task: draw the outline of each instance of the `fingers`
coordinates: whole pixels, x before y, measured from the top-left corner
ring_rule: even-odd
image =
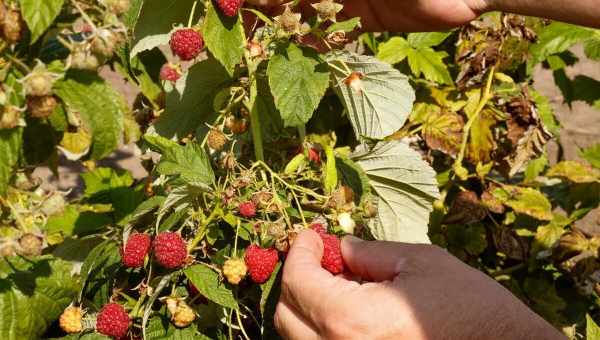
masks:
[[[289,253],[285,263],[282,281],[282,293],[283,299],[296,307],[300,311],[314,310],[314,306],[321,306],[328,287],[333,285],[335,281],[335,277],[321,267],[321,259],[323,252],[323,247],[322,242],[317,233],[311,230],[305,230],[297,236]]]
[[[364,241],[352,236],[347,236],[342,239],[341,248],[345,264],[353,274],[359,276],[364,280],[380,282],[379,281],[393,280],[398,274],[409,271],[414,264],[412,260],[417,253],[420,253],[419,245],[414,245],[394,242],[372,241]]]
[[[318,340],[320,338],[316,331],[304,319],[304,318],[291,308],[284,302],[279,302],[276,309],[275,318],[275,326],[280,335],[287,340],[293,340],[298,339],[305,340]]]

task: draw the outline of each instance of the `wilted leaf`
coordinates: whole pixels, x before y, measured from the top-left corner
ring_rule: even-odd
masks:
[[[600,181],[600,171],[580,162],[576,161],[563,161],[552,167],[546,174],[546,176],[551,177],[559,177],[564,178],[572,182],[577,183],[592,183]]]
[[[482,253],[488,245],[485,227],[480,223],[476,223],[469,225],[455,224],[447,226],[447,232],[448,244],[450,248],[465,250],[469,255],[476,256]]]
[[[299,47],[294,44],[290,44],[284,47],[280,47],[269,62],[267,72],[271,91],[275,100],[276,107],[280,112],[285,126],[297,126],[305,124],[309,121],[322,98],[329,85],[329,78],[325,64],[321,62],[314,50]]]
[[[492,194],[505,205],[513,209],[516,213],[523,214],[536,218],[536,219],[549,221],[553,219],[552,209],[552,205],[542,193],[535,189],[506,185],[504,186],[493,190]]]
[[[374,192],[378,197],[378,216],[370,220],[369,226],[374,237],[381,240],[400,241],[418,243],[430,243],[427,235],[429,215],[432,210],[433,201],[440,197],[434,171],[421,157],[419,153],[411,149],[406,144],[396,141],[378,144],[371,152],[365,152],[364,147],[356,152],[353,157],[365,171],[370,181]]]
[[[596,340],[600,339],[600,328],[596,323],[591,317],[588,313],[586,316],[586,339],[591,340]]]
[[[496,143],[492,131],[492,127],[497,123],[492,112],[488,110],[483,110],[474,121],[470,129],[469,142],[467,146],[467,156],[474,164],[479,162],[486,163],[491,160],[491,154],[496,148]]]
[[[449,211],[442,222],[445,224],[471,224],[483,220],[486,215],[486,210],[475,192],[466,190],[464,191],[460,191],[453,201]]]
[[[538,227],[535,236],[531,251],[532,255],[537,255],[541,251],[549,249],[556,243],[565,232],[565,227],[570,223],[569,219],[561,215],[555,215],[551,222],[545,225]]]
[[[440,151],[454,157],[458,152],[462,141],[464,124],[463,118],[459,115],[453,112],[448,112],[442,111],[437,113],[432,113],[426,116],[425,120],[422,124],[422,135],[428,145],[431,149]]]
[[[345,107],[357,138],[363,138],[382,139],[394,133],[402,127],[411,111],[415,96],[414,92],[409,83],[407,77],[389,65],[381,62],[374,58],[347,53],[334,53],[328,56],[330,64],[335,66],[330,67],[336,83],[335,90]]]

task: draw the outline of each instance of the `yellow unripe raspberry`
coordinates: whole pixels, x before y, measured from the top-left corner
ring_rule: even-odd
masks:
[[[226,278],[229,283],[236,285],[246,276],[247,271],[247,267],[245,263],[242,259],[237,258],[233,258],[226,261],[223,266],[223,274]]]
[[[188,305],[182,299],[170,297],[165,300],[168,309],[171,314],[171,320],[175,326],[181,328],[189,326],[196,318],[196,314],[192,308]]]
[[[59,319],[59,324],[62,330],[68,333],[78,333],[82,331],[82,311],[80,307],[69,306],[64,310]]]

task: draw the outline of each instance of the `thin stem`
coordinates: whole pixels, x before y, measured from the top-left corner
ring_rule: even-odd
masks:
[[[289,189],[304,193],[313,197],[321,199],[327,199],[328,197],[317,193],[312,190],[301,187],[296,185],[292,185],[288,183],[284,180],[276,173],[265,163],[262,161],[258,161],[251,167],[253,168],[257,166],[261,166],[267,170],[271,175],[273,177],[279,181],[285,186]]]
[[[250,338],[247,334],[243,325],[241,321],[241,316],[238,309],[235,309],[236,316],[237,322],[238,320],[238,325],[243,335],[246,340],[250,340]]]
[[[191,11],[188,21],[187,27],[191,27],[192,25],[193,20],[196,8],[198,2],[196,1],[194,1]]]

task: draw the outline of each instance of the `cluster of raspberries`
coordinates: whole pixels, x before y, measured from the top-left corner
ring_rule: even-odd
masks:
[[[185,241],[179,234],[172,232],[162,232],[157,235],[152,242],[150,235],[143,233],[135,233],[131,234],[121,251],[121,258],[124,266],[132,268],[138,268],[143,266],[146,257],[152,248],[155,261],[164,268],[171,269],[180,267],[184,264],[187,257],[187,246]]]

